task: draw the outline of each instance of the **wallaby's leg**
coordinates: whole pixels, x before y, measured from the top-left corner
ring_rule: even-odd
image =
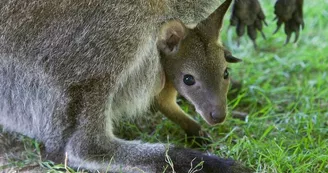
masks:
[[[138,141],[127,141],[116,138],[112,133],[112,122],[109,115],[105,116],[105,112],[114,113],[110,110],[106,110],[107,100],[110,100],[104,90],[104,85],[96,84],[96,81],[105,81],[101,79],[89,83],[85,87],[81,87],[81,102],[80,104],[82,109],[79,113],[76,130],[69,139],[65,149],[67,153],[69,165],[78,168],[85,168],[90,170],[94,170],[114,172],[150,172],[154,173],[161,172],[169,165],[166,162],[166,153],[172,161],[174,169],[178,173],[188,172],[191,167],[191,162],[194,166],[204,160],[202,172],[233,172],[239,169],[240,165],[231,160],[220,159],[216,156],[210,156],[200,152],[182,148],[178,148],[171,146],[166,147],[166,144],[154,144],[142,143]],[[170,165],[167,169],[173,172]],[[94,104],[95,101],[100,104]],[[108,105],[112,105],[110,101]]]
[[[103,131],[97,131],[101,129],[96,129],[92,132],[81,129],[74,134],[67,146],[66,151],[68,155],[68,161],[71,166],[78,168],[85,168],[90,170],[94,170],[116,172],[143,172],[137,170],[142,170],[148,172],[161,172],[161,168],[165,167],[165,145],[159,144],[143,144],[137,141],[126,141],[118,139],[113,136],[107,134]]]
[[[167,147],[163,144],[156,144],[142,143],[138,141],[126,141],[101,134],[91,134],[83,130],[79,130],[73,137],[67,147],[67,149],[69,164],[79,168],[86,168],[90,170],[94,170],[114,172],[134,173],[143,172],[149,173],[170,172],[174,169],[176,173],[186,173],[202,161],[204,161],[202,168],[198,167],[200,173],[218,172],[223,173],[234,173],[249,172],[247,169],[230,159],[221,159],[213,155],[208,155],[201,152],[183,148],[179,148],[172,146]],[[172,163],[172,166],[171,166],[167,163]]]
[[[105,112],[112,114],[111,108],[108,108],[107,103],[111,107],[110,96],[108,96],[109,91],[106,88],[107,85],[101,85],[105,81],[110,81],[107,79],[98,79],[86,83],[80,86],[75,88],[72,92],[79,96],[80,102],[75,104],[80,105],[74,112],[77,113],[78,121],[76,130],[68,140],[65,148],[69,165],[76,168],[83,168],[91,170],[98,170],[102,172],[142,172],[137,170],[140,169],[149,172],[161,172],[160,169],[167,164],[165,164],[165,144],[141,144],[140,142],[134,141],[129,142],[116,138],[112,133],[112,115],[105,115]]]
[[[188,136],[203,136],[207,137],[207,133],[206,135],[201,129],[201,126],[194,120],[188,115],[184,112],[176,102],[177,92],[175,88],[173,87],[172,83],[167,80],[166,81],[165,86],[158,96],[156,98],[156,105],[159,110],[167,117],[172,121],[179,125],[186,132]]]

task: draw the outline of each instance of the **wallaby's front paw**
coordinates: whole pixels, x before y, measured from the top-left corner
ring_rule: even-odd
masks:
[[[201,128],[201,126],[197,123],[195,123],[195,124],[191,126],[187,129],[185,129],[185,131],[187,135],[188,141],[192,143],[192,147],[198,147],[203,145],[210,144],[212,142],[212,138],[211,138],[210,134],[209,134]]]
[[[276,16],[275,18],[277,21],[277,27],[274,33],[276,33],[280,28],[283,23],[285,25],[284,29],[287,36],[285,43],[286,45],[289,41],[292,33],[295,33],[295,38],[294,43],[298,40],[300,28],[304,28],[303,12],[302,7],[303,9],[303,0],[277,0],[276,5],[275,3],[275,8],[274,12]]]
[[[247,33],[253,42],[255,47],[256,47],[256,43],[255,41],[257,37],[257,32],[256,30],[260,31],[264,39],[266,37],[265,36],[262,30],[263,24],[267,25],[265,21],[265,16],[258,0],[235,0],[233,6],[232,13],[230,21],[230,25],[232,26],[236,26],[236,30],[238,37],[239,37],[243,36],[245,32],[245,28],[247,27]],[[239,41],[238,39],[238,43],[239,45]]]
[[[171,148],[168,153],[168,154],[171,159],[173,163],[171,164],[173,168],[176,173],[183,173],[196,171],[194,170],[200,170],[196,172],[203,173],[249,173],[253,172],[252,170],[231,159],[223,159],[218,157],[214,155],[211,155],[197,151],[187,149],[179,148]]]
[[[211,144],[212,142],[212,137],[206,132],[202,130],[199,130],[197,133],[193,134],[191,134],[187,132],[188,142],[189,140],[192,144],[193,149],[194,148],[199,147],[203,145]]]

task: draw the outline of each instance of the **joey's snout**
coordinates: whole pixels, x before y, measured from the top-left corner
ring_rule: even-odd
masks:
[[[225,120],[226,114],[225,112],[222,112],[215,110],[209,113],[211,114],[209,115],[213,124],[216,124],[221,123]]]
[[[204,104],[202,107],[198,107],[197,110],[197,111],[204,119],[209,125],[215,125],[221,123],[225,120],[226,116],[226,107],[224,106],[220,106],[216,105],[216,106],[209,105]]]

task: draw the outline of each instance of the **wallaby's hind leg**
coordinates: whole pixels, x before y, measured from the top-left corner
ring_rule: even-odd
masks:
[[[91,170],[98,170],[102,172],[142,172],[137,169],[138,168],[147,172],[157,172],[157,165],[165,165],[165,144],[141,144],[140,142],[134,141],[130,142],[118,139],[112,134],[112,119],[114,115],[107,115],[104,113],[113,114],[112,107],[113,103],[109,99],[107,85],[102,85],[103,81],[110,81],[107,79],[94,79],[96,80],[87,81],[74,88],[71,92],[80,98],[79,100],[71,104],[77,104],[72,112],[78,114],[76,126],[74,132],[67,140],[65,148],[69,165],[76,168],[81,168]]]
[[[188,172],[191,167],[191,162],[195,166],[204,160],[203,168],[201,173],[214,172],[222,171],[228,173],[237,173],[239,169],[240,165],[229,159],[221,159],[216,156],[211,156],[198,151],[194,151],[189,149],[178,148],[171,145],[142,143],[138,141],[126,141],[115,137],[111,132],[112,124],[111,116],[105,115],[106,110],[110,115],[113,111],[105,109],[107,104],[105,100],[109,98],[104,93],[99,91],[104,91],[101,84],[97,85],[95,81],[87,85],[87,87],[75,88],[81,90],[81,109],[79,119],[74,133],[69,138],[65,148],[67,155],[69,165],[78,168],[84,168],[90,170],[98,170],[102,172],[110,171],[111,172],[123,172],[128,173],[145,172],[149,173],[162,172],[166,169],[171,173],[173,168],[177,173]],[[171,160],[173,165],[169,166],[168,160]],[[99,104],[93,104],[96,99]],[[109,105],[114,105],[110,101]],[[100,82],[105,80],[96,80]]]
[[[177,92],[172,83],[167,80],[166,81],[165,86],[158,96],[156,98],[156,105],[157,109],[161,111],[164,115],[172,121],[179,125],[187,134],[188,136],[193,137],[202,137],[197,139],[197,142],[204,143],[208,143],[208,141],[209,135],[203,131],[200,125],[182,110],[176,102]]]
[[[87,134],[88,132],[81,130],[74,134],[74,136],[68,144],[67,148],[69,164],[77,168],[85,168],[91,170],[98,170],[102,172],[108,172],[106,171],[115,172],[134,173],[143,172],[147,173],[168,172],[185,173],[194,168],[203,161],[203,165],[199,172],[202,173],[216,172],[229,173],[251,172],[241,165],[230,159],[222,159],[212,155],[208,155],[201,152],[183,148],[179,148],[172,146],[166,146],[163,144],[156,144],[142,143],[138,141],[126,141],[113,137],[109,137],[102,134]]]
[[[93,132],[82,130],[76,132],[69,142],[66,148],[69,163],[74,167],[79,168],[84,168],[90,170],[108,171],[115,172],[143,172],[139,170],[147,172],[161,172],[161,168],[166,165],[165,162],[165,145],[161,144],[143,144],[137,141],[126,141],[118,139],[113,136],[108,136],[103,132]]]

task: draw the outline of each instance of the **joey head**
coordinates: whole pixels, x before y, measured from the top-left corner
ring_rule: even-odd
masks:
[[[187,28],[180,20],[172,20],[162,25],[158,43],[158,47],[161,52],[161,62],[166,75],[165,86],[161,93],[157,97],[157,103],[160,111],[170,119],[177,123],[185,130],[188,135],[197,136],[202,136],[205,134],[201,131],[201,127],[185,113],[180,108],[176,103],[176,96],[178,92],[193,104],[198,112],[208,124],[213,125],[223,122],[226,117],[227,111],[227,93],[229,86],[229,78],[228,63],[240,62],[240,59],[233,57],[230,52],[223,47],[219,41],[219,32],[222,26],[222,21],[225,13],[224,9],[218,10],[191,30]]]

